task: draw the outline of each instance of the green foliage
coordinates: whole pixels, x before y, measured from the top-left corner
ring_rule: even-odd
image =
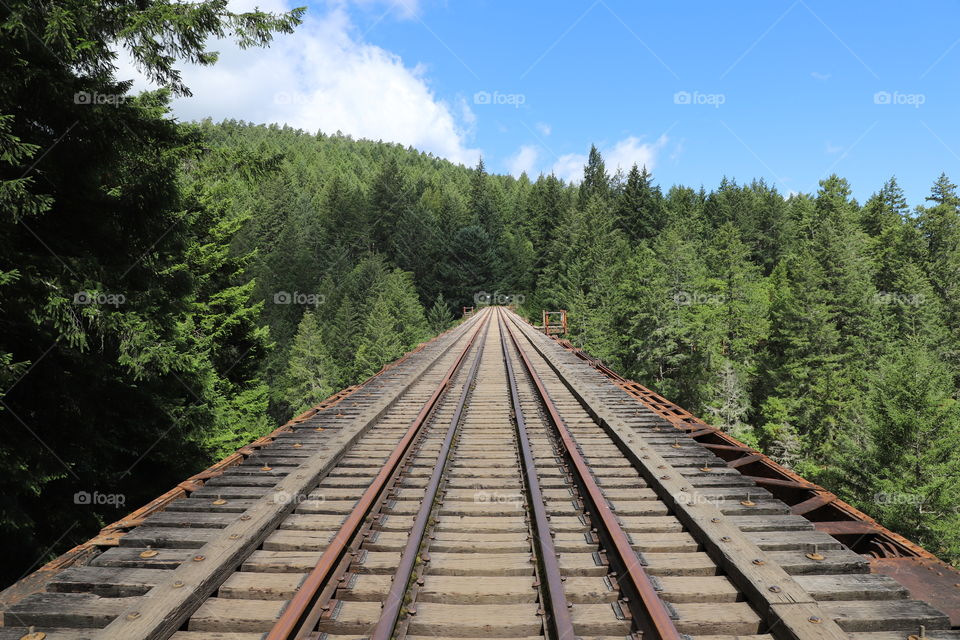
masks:
[[[953,376],[943,362],[921,344],[907,343],[898,353],[885,356],[880,362],[870,397],[868,417],[872,439],[870,452],[865,461],[870,465],[872,500],[860,500],[866,510],[883,522],[896,523],[897,530],[912,540],[947,558],[960,557],[960,514],[957,507],[960,496],[960,460],[956,454],[960,445],[960,406],[954,396],[956,388]]]
[[[449,306],[444,299],[442,293],[438,293],[434,303],[427,312],[426,317],[429,329],[433,333],[438,334],[444,331],[453,323],[454,317]]]
[[[290,350],[287,373],[288,384],[285,390],[286,400],[293,409],[294,414],[300,413],[309,408],[316,405],[335,391],[329,384],[330,377],[329,370],[332,364],[316,314],[306,310],[300,322]]]
[[[224,0],[188,4],[157,0],[129,3],[68,2],[51,4],[13,0],[0,8],[0,287],[0,422],[4,430],[0,459],[10,472],[0,478],[0,535],[12,561],[4,564],[0,580],[15,579],[32,564],[93,535],[97,528],[165,491],[220,453],[267,430],[266,388],[259,377],[259,362],[269,346],[243,253],[228,250],[244,219],[237,210],[216,204],[218,182],[184,183],[180,168],[198,161],[202,151],[196,129],[172,121],[167,108],[170,93],[188,94],[176,67],[183,62],[209,64],[216,58],[203,44],[210,38],[231,35],[244,46],[267,44],[274,32],[288,32],[298,23],[301,10],[279,15],[229,12]],[[116,49],[129,51],[138,67],[166,89],[134,97],[126,95],[130,84],[113,79]],[[123,494],[127,510],[74,504],[77,491]]]

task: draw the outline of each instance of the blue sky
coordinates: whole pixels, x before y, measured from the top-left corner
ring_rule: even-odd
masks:
[[[555,172],[563,177],[575,177],[592,142],[614,163],[647,162],[663,187],[676,183],[711,188],[725,175],[744,181],[761,176],[784,192],[815,190],[817,181],[833,171],[849,179],[861,202],[895,174],[912,204],[920,204],[941,170],[960,181],[960,131],[956,124],[960,54],[960,6],[955,2],[825,2],[812,0],[751,2],[507,1],[368,1],[311,3],[307,24],[293,36],[285,36],[268,52],[238,52],[225,45],[222,66],[184,74],[197,95],[176,105],[177,115],[185,119],[205,115],[271,121],[404,142],[468,164],[481,152],[492,172]]]

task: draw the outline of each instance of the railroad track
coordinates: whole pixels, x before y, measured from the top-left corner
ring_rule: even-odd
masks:
[[[887,577],[870,574],[867,561],[815,527],[697,442],[677,436],[668,422],[647,409],[600,373],[503,309],[487,308],[375,379],[339,404],[303,420],[247,460],[151,517],[87,563],[60,571],[38,592],[5,609],[0,640],[42,633],[47,640],[170,638],[177,640],[266,640],[365,638],[625,638],[736,637],[889,640],[909,635],[957,639],[947,617]]]

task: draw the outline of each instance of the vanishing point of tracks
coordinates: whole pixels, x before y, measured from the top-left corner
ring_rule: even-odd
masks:
[[[622,638],[635,634],[648,638],[759,636],[770,638],[905,638],[924,625],[932,637],[951,637],[947,618],[886,577],[870,574],[865,559],[840,545],[694,441],[676,436],[664,421],[504,309],[490,307],[375,378],[335,406],[299,422],[251,456],[145,520],[83,566],[69,567],[51,577],[44,589],[5,610],[0,640],[30,636],[51,640],[169,638],[177,640],[278,640],[336,638]]]

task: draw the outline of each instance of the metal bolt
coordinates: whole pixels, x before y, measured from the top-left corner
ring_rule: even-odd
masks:
[[[205,556],[200,554],[196,555],[191,559],[195,562],[201,562],[205,560]]]
[[[134,620],[140,617],[141,615],[139,612],[135,611],[130,613],[125,617],[129,620]]]
[[[777,586],[778,585],[773,585],[768,588],[769,591],[773,593],[779,593],[782,591],[781,587]]]
[[[822,619],[818,616],[809,616],[808,621],[815,624],[819,624],[822,623]]]
[[[806,558],[816,561],[821,561],[825,559],[824,556],[818,553],[818,545],[813,545],[813,552],[805,554]]]
[[[753,565],[761,566],[765,565],[765,560],[757,558],[752,561]]]

